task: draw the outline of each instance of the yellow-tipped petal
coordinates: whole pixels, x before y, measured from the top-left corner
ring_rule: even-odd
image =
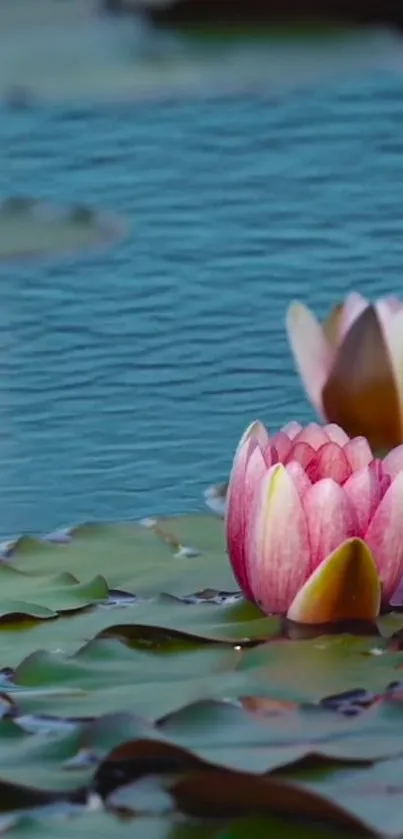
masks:
[[[361,539],[352,538],[342,544],[320,564],[295,597],[286,616],[291,620],[301,623],[318,624],[351,620],[372,620],[379,614],[381,599],[381,584],[374,560],[368,547]]]

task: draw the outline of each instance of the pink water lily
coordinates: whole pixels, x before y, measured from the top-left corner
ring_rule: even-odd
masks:
[[[364,434],[375,449],[388,449],[403,442],[403,303],[394,297],[381,298],[373,304],[354,291],[339,305],[334,308],[324,324],[320,325],[311,311],[301,303],[292,303],[287,314],[287,327],[289,339],[305,389],[318,413],[323,419],[338,423],[352,436]]]
[[[383,460],[374,458],[366,438],[351,438],[336,424],[302,426],[293,422],[271,437],[261,422],[255,421],[245,432],[237,449],[228,486],[225,519],[228,552],[235,576],[246,597],[257,603],[263,612],[286,614],[290,619],[303,623],[321,623],[351,619],[371,620],[378,615],[382,603],[388,604],[403,574],[403,445],[390,452]]]

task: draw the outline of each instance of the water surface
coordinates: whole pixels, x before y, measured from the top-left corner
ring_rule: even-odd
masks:
[[[83,202],[124,215],[130,224],[130,235],[104,253],[31,264],[0,264],[0,392],[1,534],[45,530],[86,518],[130,518],[153,513],[200,509],[203,487],[226,476],[238,437],[249,420],[259,416],[273,429],[293,417],[305,422],[313,416],[296,376],[284,333],[284,311],[291,298],[303,298],[321,314],[352,287],[370,295],[403,291],[403,80],[399,72],[373,70],[298,92],[251,92],[247,95],[108,105],[39,105],[32,110],[3,114],[0,123],[0,195],[29,194],[56,202]]]

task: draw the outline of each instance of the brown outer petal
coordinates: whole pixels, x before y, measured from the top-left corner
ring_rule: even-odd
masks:
[[[368,306],[352,325],[339,348],[330,374],[322,393],[324,412],[329,420],[338,424],[351,436],[366,436],[374,449],[392,448],[402,442],[401,411],[399,398],[387,347],[379,320],[373,306]]]

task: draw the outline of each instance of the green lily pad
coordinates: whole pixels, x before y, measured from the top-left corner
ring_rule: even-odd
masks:
[[[237,589],[224,548],[224,542],[221,524],[214,517],[201,515],[189,518],[185,517],[169,522],[177,529],[173,534],[162,528],[165,523],[153,522],[147,527],[137,524],[118,524],[114,525],[88,524],[74,529],[71,534],[71,541],[66,544],[52,543],[25,537],[16,542],[11,553],[13,568],[33,574],[43,574],[68,572],[83,580],[91,578],[96,567],[98,574],[104,575],[110,589],[123,589],[134,594],[149,597],[163,592],[181,596],[208,588],[228,591]],[[182,541],[183,529],[194,539],[189,545]]]
[[[141,601],[125,607],[97,607],[91,610],[79,612],[73,616],[61,616],[55,621],[34,623],[25,621],[0,624],[0,665],[14,667],[33,650],[61,651],[69,656],[90,640],[97,636],[119,638],[140,649],[151,650],[161,648],[173,642],[193,646],[205,643],[220,643],[232,646],[241,646],[275,637],[281,632],[281,622],[276,618],[265,618],[253,604],[242,603],[219,606],[208,602],[192,605],[167,597],[161,597],[148,601]]]
[[[77,610],[94,603],[106,600],[108,596],[108,589],[105,579],[99,575],[82,584],[75,576],[67,572],[54,575],[50,574],[37,575],[20,571],[13,565],[2,563],[0,567],[0,620],[12,616],[27,616],[40,619],[56,617],[59,612]]]
[[[214,839],[263,839],[273,836],[277,839],[357,839],[362,838],[362,832],[352,832],[345,827],[337,829],[328,825],[298,820],[290,818],[286,820],[273,816],[271,817],[251,818],[239,819],[220,829],[214,835]]]
[[[225,551],[221,524],[208,515],[149,523],[148,527],[137,524],[101,525],[84,525],[73,530],[67,543],[23,537],[7,548],[6,557],[0,565],[0,620],[17,614],[40,619],[50,618],[61,612],[77,609],[106,599],[109,591],[120,590],[143,597],[153,597],[163,592],[181,597],[192,596],[198,591],[236,591],[236,585]],[[187,545],[181,539],[191,535],[195,544]],[[176,527],[176,533],[166,529],[167,525]],[[204,595],[199,600],[212,598]]]
[[[395,837],[401,836],[403,831],[403,810],[401,804],[401,797],[403,793],[402,773],[403,769],[403,758],[395,759],[381,762],[372,767],[352,770],[342,774],[335,780],[316,780],[315,784],[307,782],[300,783],[301,788],[308,790],[322,793],[337,805],[345,808],[357,818],[368,829],[379,835]]]
[[[305,641],[275,641],[261,645],[255,649],[245,651],[238,669],[249,670],[267,692],[279,699],[291,699],[298,702],[318,701],[325,696],[357,688],[383,692],[389,683],[399,678],[399,674],[403,665],[403,652],[388,652],[386,643],[376,638],[359,638],[347,635],[340,636],[324,636],[317,639]]]
[[[22,713],[54,714],[69,717],[96,715],[130,710],[153,719],[161,718],[160,731],[177,745],[191,749],[204,760],[233,769],[261,772],[301,760],[305,756],[313,753],[335,760],[371,760],[385,758],[403,751],[403,741],[396,732],[396,722],[401,719],[399,702],[387,703],[382,713],[366,709],[358,719],[310,705],[304,709],[308,691],[301,688],[301,669],[292,667],[300,646],[306,645],[301,658],[313,683],[308,682],[310,697],[314,702],[328,695],[335,687],[349,689],[354,678],[360,677],[359,685],[385,691],[403,660],[403,653],[387,653],[372,660],[370,642],[356,639],[344,639],[344,660],[340,653],[339,639],[331,637],[318,651],[312,642],[271,642],[252,651],[235,649],[216,645],[200,647],[169,642],[160,648],[150,647],[130,648],[115,640],[106,638],[90,642],[73,657],[60,653],[35,652],[17,667],[12,682],[7,689]],[[259,704],[270,712],[268,717],[250,714],[240,707],[210,701],[260,696]],[[292,711],[270,713],[272,697],[294,701]],[[248,731],[247,740],[243,741],[245,725]],[[198,705],[199,700],[211,702]]]
[[[68,253],[74,251],[112,243],[123,234],[123,226],[115,219],[83,205],[79,205],[64,209],[55,207],[36,200],[30,197],[11,196],[0,203],[0,260],[40,257],[55,253]]]
[[[202,824],[193,819],[187,820],[173,816],[137,816],[133,818],[117,818],[108,811],[96,810],[92,812],[59,812],[48,814],[42,812],[32,813],[28,816],[16,816],[15,823],[7,831],[6,835],[12,839],[56,839],[87,839],[91,837],[98,839],[224,839],[221,829],[222,821],[208,820],[207,824]],[[314,835],[313,839],[323,838]]]
[[[24,713],[48,713],[66,716],[80,716],[97,715],[114,711],[130,710],[154,719],[175,709],[185,702],[190,702],[205,696],[238,695],[246,691],[249,680],[235,671],[239,654],[236,650],[215,646],[198,648],[193,645],[177,648],[175,644],[162,650],[130,649],[115,639],[92,641],[74,657],[42,652],[33,653],[17,667],[12,685],[9,690]]]
[[[148,730],[146,722],[128,713],[117,714],[113,713],[88,722],[71,721],[67,724],[58,726],[50,721],[42,720],[35,733],[24,730],[30,723],[29,718],[21,717],[21,721],[4,719],[0,721],[0,755],[1,777],[3,781],[24,786],[34,785],[37,790],[48,790],[68,792],[85,786],[90,783],[94,772],[94,768],[110,749],[124,742],[130,734],[135,737]],[[6,801],[0,809],[7,809]]]

